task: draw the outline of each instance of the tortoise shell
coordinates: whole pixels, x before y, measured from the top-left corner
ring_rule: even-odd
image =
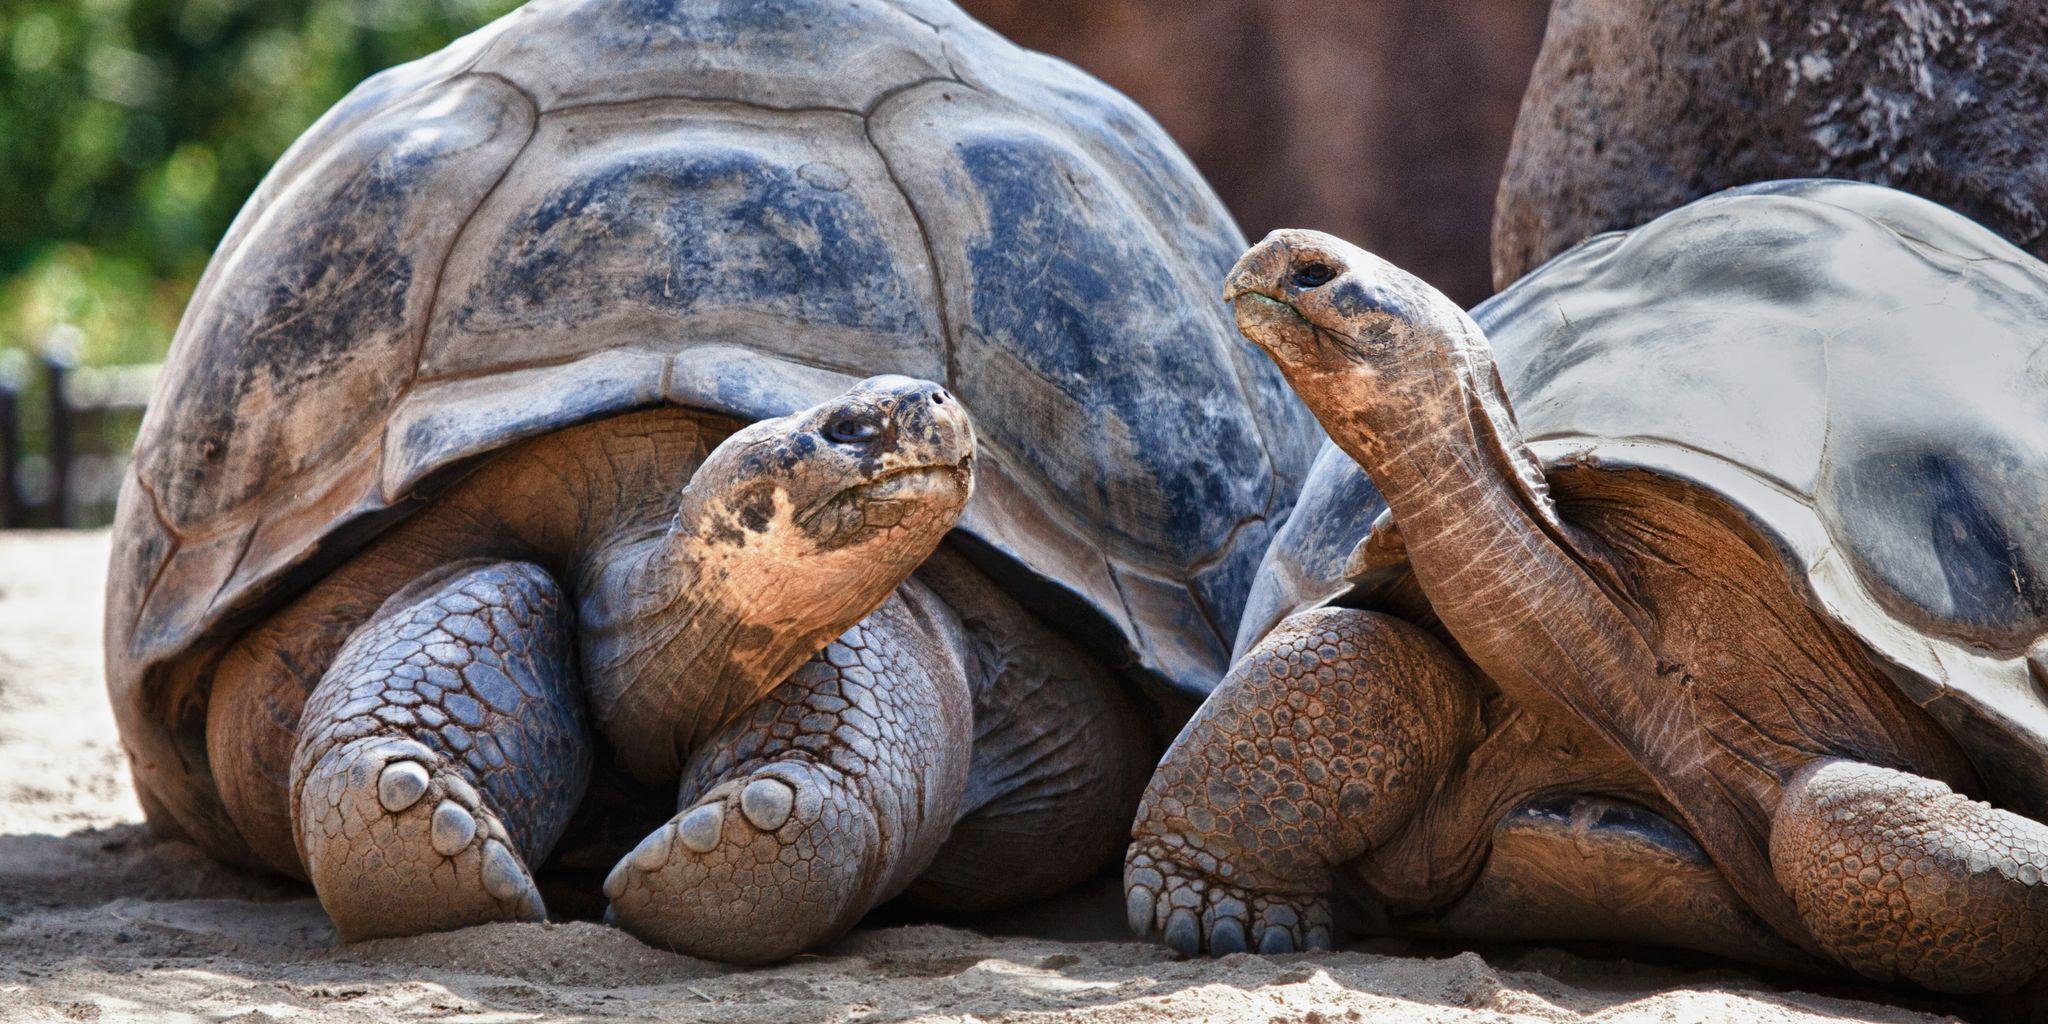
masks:
[[[1804,598],[1855,636],[1903,691],[1953,733],[2002,804],[2043,821],[2048,818],[2048,465],[2048,267],[1964,216],[1897,190],[1851,182],[1796,179],[1737,188],[1692,203],[1634,230],[1600,235],[1562,254],[1473,311],[1490,342],[1525,437],[1547,466],[1647,470],[1711,492],[1733,506],[1777,551]],[[1320,604],[1368,598],[1344,576],[1349,555],[1385,507],[1363,471],[1332,445],[1315,459],[1294,515],[1277,534],[1250,595],[1236,644],[1245,650],[1288,613]]]
[[[140,434],[117,514],[105,629],[110,691],[146,802],[192,828],[217,826],[203,743],[204,693],[168,682],[170,667],[213,647],[332,567],[483,456],[525,437],[666,402],[753,420],[804,408],[878,372],[944,381],[973,411],[981,444],[978,492],[955,535],[968,553],[1039,613],[1091,640],[1140,680],[1198,697],[1221,675],[1246,587],[1314,452],[1315,427],[1267,363],[1238,338],[1214,288],[1245,242],[1218,200],[1155,123],[1122,96],[1066,64],[1014,47],[940,0],[539,0],[436,54],[369,78],[281,157],[228,232],[191,300]]]

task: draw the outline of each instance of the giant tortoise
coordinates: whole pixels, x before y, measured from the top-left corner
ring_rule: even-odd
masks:
[[[1262,569],[1232,673],[1174,744],[1146,795],[1126,869],[1133,923],[1188,951],[1327,942],[1337,878],[1393,917],[1434,914],[1452,930],[1663,941],[1788,963],[1825,961],[1954,993],[2039,987],[2048,954],[2048,583],[2048,268],[1959,214],[1885,187],[1806,179],[1734,189],[1569,251],[1468,316],[1425,284],[1341,240],[1312,232],[1278,231],[1244,256],[1227,281],[1241,328],[1271,355],[1335,441]]]
[[[938,908],[986,908],[1049,893],[1113,859],[1155,753],[1227,663],[1228,637],[1260,554],[1304,475],[1316,428],[1213,302],[1213,282],[1244,243],[1216,199],[1154,123],[1122,97],[1065,64],[1015,48],[937,0],[540,0],[436,54],[368,79],[284,155],[231,228],[193,297],[140,436],[119,508],[105,632],[110,692],[150,822],[226,858],[310,879],[345,940],[542,916],[548,864],[581,867],[623,927],[677,949],[741,962],[779,958],[832,935],[899,892]]]

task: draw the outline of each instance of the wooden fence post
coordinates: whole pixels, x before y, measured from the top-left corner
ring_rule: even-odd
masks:
[[[46,426],[50,474],[49,525],[60,529],[70,525],[72,500],[71,481],[73,466],[73,422],[65,385],[73,360],[68,353],[52,351],[44,353],[47,422]]]
[[[18,349],[0,349],[0,529],[17,528],[25,524],[18,485],[18,465],[24,440],[20,428],[20,396],[25,384],[24,357]]]

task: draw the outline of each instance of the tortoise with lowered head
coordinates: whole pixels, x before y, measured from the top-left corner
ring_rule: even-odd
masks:
[[[142,432],[121,503],[107,613],[109,687],[149,820],[226,858],[309,878],[346,939],[542,915],[537,876],[596,862],[613,915],[636,934],[708,957],[770,960],[832,935],[899,892],[945,908],[991,907],[1056,890],[1114,856],[1163,731],[1220,676],[1243,591],[1307,461],[1314,425],[1231,329],[1209,292],[1243,241],[1211,193],[1152,122],[1098,81],[998,39],[942,2],[687,3],[541,0],[441,52],[366,81],[284,155],[231,229],[194,296]]]
[[[2048,268],[1962,216],[1897,191],[1838,181],[1790,181],[1734,189],[1571,250],[1467,316],[1428,286],[1349,244],[1316,232],[1278,232],[1247,253],[1228,278],[1240,326],[1275,359],[1342,451],[1320,459],[1296,514],[1269,554],[1239,637],[1245,654],[1166,756],[1141,809],[1126,872],[1134,925],[1187,950],[1327,941],[1339,877],[1394,915],[1433,915],[1451,931],[1660,940],[1784,962],[1815,958],[1949,992],[2008,992],[2042,986],[2048,957],[2048,526],[2048,378],[2041,365]]]

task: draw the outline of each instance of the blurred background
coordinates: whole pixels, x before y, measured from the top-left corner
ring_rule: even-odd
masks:
[[[189,294],[218,239],[270,164],[320,114],[370,72],[420,56],[520,5],[517,0],[6,0],[0,7],[0,527],[96,525],[107,521],[140,410]],[[969,12],[1022,44],[1067,58],[1124,91],[1152,112],[1189,153],[1254,240],[1274,226],[1329,230],[1372,248],[1471,305],[1486,296],[1492,201],[1526,79],[1541,42],[1547,2],[1531,0],[965,0]]]

